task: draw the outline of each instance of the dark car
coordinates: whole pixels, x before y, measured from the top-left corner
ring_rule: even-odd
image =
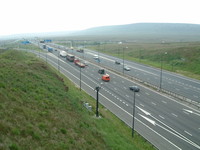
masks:
[[[129,89],[135,92],[139,92],[140,90],[138,86],[130,86]]]
[[[103,74],[105,74],[105,70],[104,69],[100,69],[99,68],[98,73]]]
[[[114,61],[116,62],[114,63],[119,65],[121,63],[118,61]]]

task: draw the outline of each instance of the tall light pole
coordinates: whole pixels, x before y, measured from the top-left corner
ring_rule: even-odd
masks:
[[[60,66],[59,55],[59,51],[58,53],[58,70],[60,73]]]
[[[124,49],[127,48],[125,49],[129,48],[127,47],[124,48],[123,46],[123,76],[124,74]]]
[[[97,92],[96,99],[96,117],[99,117],[99,91],[101,87],[98,86],[95,88]]]
[[[140,89],[136,86],[132,86],[131,88],[130,86],[130,90],[134,92],[133,101],[133,114],[132,127],[132,139],[134,136],[134,125],[135,111],[135,93],[140,91]]]
[[[161,65],[160,69],[161,67],[160,72],[160,84],[159,88],[161,91],[162,87],[162,74],[163,70],[162,72],[163,68],[162,70],[163,66],[163,55],[161,53]],[[166,55],[167,53],[168,52],[163,53]]]
[[[81,65],[80,68],[80,92],[81,90],[81,74],[82,70],[81,69]]]

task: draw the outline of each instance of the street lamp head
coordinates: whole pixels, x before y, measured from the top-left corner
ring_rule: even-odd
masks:
[[[94,89],[97,91],[99,91],[101,87],[98,86]]]

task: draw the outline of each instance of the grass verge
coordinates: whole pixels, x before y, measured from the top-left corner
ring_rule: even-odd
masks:
[[[94,116],[94,112],[91,112],[85,109],[82,102],[87,101],[95,108],[95,102],[93,98],[88,95],[83,91],[79,91],[69,80],[62,75],[57,73],[53,68],[49,66],[44,62],[40,60],[30,53],[12,50],[8,50],[0,53],[0,126],[0,149],[21,150],[33,149],[50,150],[48,149],[57,150],[80,150],[92,149],[99,150],[125,150],[129,149],[138,150],[151,150],[155,148],[138,134],[136,134],[134,141],[131,137],[131,129],[111,113],[101,106],[100,111],[102,118],[98,119]]]

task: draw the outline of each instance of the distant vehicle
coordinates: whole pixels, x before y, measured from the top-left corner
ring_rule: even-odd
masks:
[[[139,92],[140,91],[139,87],[135,86],[130,86],[129,89],[135,92]]]
[[[75,58],[75,56],[70,54],[67,54],[66,57],[67,60],[71,62],[73,62]]]
[[[85,51],[82,49],[79,49],[75,51],[82,53]]]
[[[57,51],[57,49],[53,49],[56,51]]]
[[[66,57],[67,55],[68,54],[64,51],[60,51],[60,56],[62,57]]]
[[[85,67],[85,64],[81,63],[79,59],[74,59],[75,66],[76,65],[80,67],[83,68]]]
[[[98,55],[94,55],[93,58],[94,59],[96,60],[99,59]]]
[[[83,61],[83,64],[85,64],[85,66],[88,66],[88,62],[87,61]]]
[[[105,74],[105,70],[103,69],[99,69],[98,72],[100,74]]]
[[[48,49],[48,52],[53,52],[53,48],[52,47],[48,47],[47,51]]]
[[[102,80],[107,82],[110,81],[110,76],[107,74],[106,74],[102,76]]]
[[[130,67],[126,66],[125,65],[124,70],[129,71],[130,71]]]
[[[116,62],[114,63],[119,65],[121,63],[118,61],[114,61]]]
[[[46,49],[46,45],[44,44],[42,45],[43,49]]]

